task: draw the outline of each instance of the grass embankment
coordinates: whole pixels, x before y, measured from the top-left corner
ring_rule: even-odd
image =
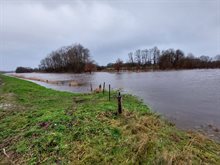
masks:
[[[119,116],[115,115],[117,107],[116,100],[112,98],[109,103],[107,94],[75,94],[50,90],[30,82],[0,75],[0,163],[29,164],[131,164],[199,164],[203,163],[214,164],[220,164],[220,144],[214,142],[199,134],[180,131],[157,115],[150,112],[148,108],[134,97],[129,95],[123,96],[123,114]],[[5,148],[5,153],[2,152]]]

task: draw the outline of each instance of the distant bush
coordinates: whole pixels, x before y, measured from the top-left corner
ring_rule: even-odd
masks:
[[[33,69],[29,67],[17,67],[16,69],[16,73],[29,73],[34,72],[34,69]]]

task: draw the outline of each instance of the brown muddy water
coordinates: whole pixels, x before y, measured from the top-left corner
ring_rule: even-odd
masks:
[[[192,130],[196,129],[206,133],[210,136],[220,139],[220,69],[206,69],[202,70],[193,70],[171,71],[145,72],[138,72],[140,73],[133,72],[113,73],[99,72],[91,74],[59,74],[35,73],[15,74],[27,78],[37,78],[45,81],[39,81],[31,80],[40,85],[57,90],[83,93],[86,92],[90,92],[90,82],[94,88],[101,84],[106,83],[106,86],[111,83],[111,87],[115,89],[122,89],[123,91],[137,96],[150,106],[153,111],[159,113],[167,119],[176,124],[176,126],[183,129]],[[71,86],[69,82],[73,82],[80,85]],[[59,82],[57,83],[47,83],[46,80],[53,82]]]

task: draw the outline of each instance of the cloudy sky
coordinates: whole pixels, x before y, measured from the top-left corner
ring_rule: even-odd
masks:
[[[197,56],[203,55],[207,55],[212,57],[220,53],[220,0],[117,0],[113,0],[109,1],[105,0],[86,0],[82,1],[78,0],[42,0],[0,0],[0,70],[13,70],[18,66],[24,66],[37,67],[41,59],[52,51],[64,46],[70,45],[74,43],[80,43],[84,46],[90,49],[91,54],[98,64],[103,65],[114,61],[119,57],[126,61],[128,52],[141,48],[150,48],[157,45],[159,49],[176,48],[180,48],[186,53],[190,52]]]

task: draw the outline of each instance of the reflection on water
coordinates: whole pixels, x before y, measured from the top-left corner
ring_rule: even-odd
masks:
[[[218,128],[220,128],[220,70],[216,69],[208,70],[192,70],[157,72],[144,72],[136,73],[132,72],[116,73],[110,73],[102,72],[90,74],[58,74],[34,73],[20,74],[27,77],[36,77],[53,81],[73,80],[81,83],[85,85],[72,87],[65,85],[48,84],[43,82],[35,82],[41,85],[51,88],[59,90],[77,92],[90,92],[90,83],[92,83],[94,88],[103,83],[110,84],[114,88],[123,88],[124,91],[138,96],[146,102],[153,110],[162,114],[167,118],[175,122],[178,127],[182,128],[191,129],[206,125],[213,125]]]

